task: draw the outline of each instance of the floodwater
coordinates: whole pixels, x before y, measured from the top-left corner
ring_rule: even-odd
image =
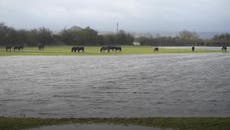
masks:
[[[199,49],[212,50],[221,50],[222,48],[222,46],[217,47],[215,46],[195,46],[195,49]],[[191,46],[160,46],[160,48],[164,48],[175,49],[191,49]]]
[[[71,125],[67,125],[51,126],[38,128],[30,129],[27,130],[173,130],[169,128],[168,129],[166,128],[162,129],[158,128],[148,127],[140,126],[130,125],[124,126],[126,125],[120,125],[104,124],[69,124]]]
[[[32,117],[78,117],[127,117],[182,116],[216,116],[220,117],[230,116],[230,55],[227,53],[208,53],[206,54],[164,54],[142,55],[112,56],[18,56],[0,57],[0,116],[13,116],[19,117],[23,116]]]

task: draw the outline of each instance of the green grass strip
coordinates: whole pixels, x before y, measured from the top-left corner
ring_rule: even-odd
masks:
[[[188,48],[159,48],[159,52],[153,52],[153,47],[149,46],[122,46],[122,52],[112,52],[108,53],[106,52],[100,53],[100,46],[85,46],[85,53],[72,53],[71,50],[72,46],[46,46],[44,50],[40,51],[39,51],[37,47],[25,47],[23,51],[16,51],[6,52],[5,48],[1,47],[0,50],[0,56],[14,56],[23,55],[21,56],[28,55],[34,56],[39,55],[49,56],[70,55],[75,56],[94,55],[119,55],[138,54],[152,54],[171,53],[208,53],[217,52],[221,53],[222,52],[220,48],[220,50],[198,49],[196,49],[195,52],[192,52],[192,50]]]
[[[112,118],[64,118],[60,119],[46,118],[47,119],[41,118],[18,118],[4,117],[0,117],[0,130],[21,130],[31,128],[35,128],[43,126],[56,125],[71,124],[78,123],[82,124],[99,123],[115,124],[124,125],[138,125],[151,127],[166,128],[171,128],[177,130],[230,130],[230,119],[229,117],[223,118],[219,118],[209,117],[211,118],[194,117],[188,118],[190,117],[182,118],[177,117],[175,118],[166,117],[164,118]]]

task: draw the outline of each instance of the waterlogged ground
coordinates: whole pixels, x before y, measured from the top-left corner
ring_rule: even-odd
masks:
[[[164,129],[157,128],[151,127],[138,126],[130,125],[127,126],[123,125],[115,125],[109,124],[111,125],[105,124],[73,124],[69,125],[55,126],[42,127],[40,128],[29,129],[27,130],[173,130],[169,128],[167,129],[166,128]]]
[[[50,117],[142,117],[165,116],[230,116],[230,55],[223,53],[207,54],[167,54],[120,56],[22,56],[0,57],[0,116],[9,116]]]

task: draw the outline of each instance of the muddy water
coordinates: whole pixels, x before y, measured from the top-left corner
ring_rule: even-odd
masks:
[[[0,57],[0,116],[19,116],[42,117],[138,117],[161,116],[230,116],[230,54],[210,53],[208,54],[168,54],[120,56],[25,56]]]

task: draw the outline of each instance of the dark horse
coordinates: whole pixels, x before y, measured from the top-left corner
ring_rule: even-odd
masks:
[[[192,52],[196,51],[195,50],[195,47],[193,45],[192,47]]]
[[[6,46],[6,51],[11,51],[11,48],[13,47],[9,46]]]
[[[122,48],[121,47],[113,46],[109,46],[109,50],[111,50],[117,52],[117,51],[121,52],[122,50]]]
[[[113,48],[117,53],[117,51],[121,52],[122,50],[122,48],[120,47],[113,47]]]
[[[105,52],[105,51],[109,52],[110,51],[109,47],[105,46],[104,46],[100,48],[100,52]]]
[[[158,52],[159,50],[158,46],[157,48],[156,46],[154,49],[154,52]]]
[[[84,47],[72,47],[71,52],[84,52]]]
[[[19,51],[24,49],[24,46],[22,45],[18,46],[14,46],[14,51],[17,50]]]
[[[40,44],[39,46],[38,44],[38,50],[44,50],[45,46],[44,44]]]
[[[222,50],[223,52],[227,52],[227,46],[223,45],[225,46],[222,46]]]
[[[101,46],[100,52],[104,52],[107,51],[108,52],[112,51],[119,52],[117,51],[121,52],[122,50],[122,48],[121,47],[113,46],[103,46],[102,48]]]

